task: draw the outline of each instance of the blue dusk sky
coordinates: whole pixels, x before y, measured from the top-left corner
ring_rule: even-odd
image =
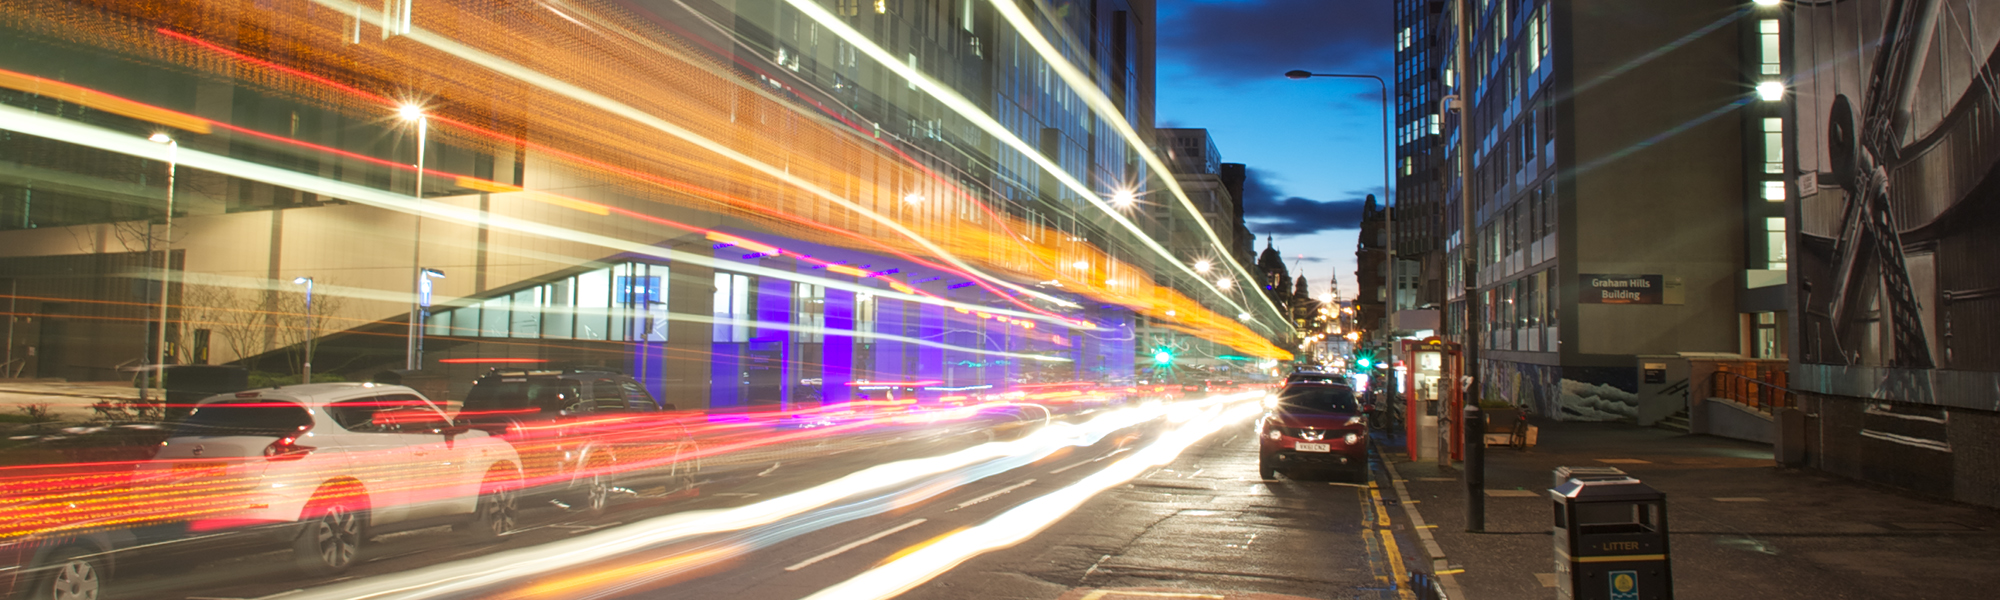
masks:
[[[1365,194],[1381,194],[1384,178],[1381,108],[1377,84],[1367,79],[1323,78],[1295,81],[1284,78],[1284,72],[1296,69],[1325,73],[1373,74],[1390,80],[1393,36],[1389,0],[1162,0],[1159,4],[1157,125],[1209,129],[1224,162],[1245,163],[1250,176],[1245,188],[1246,220],[1261,253],[1266,235],[1273,235],[1295,277],[1301,264],[1315,295],[1324,293],[1329,278],[1337,272],[1343,298],[1353,298],[1358,221]]]

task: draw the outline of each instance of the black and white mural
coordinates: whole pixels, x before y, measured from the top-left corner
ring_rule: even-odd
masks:
[[[2000,38],[2000,5],[1988,0],[1801,0],[1793,5],[1792,41],[1797,208],[1791,266],[1797,289],[1798,385],[1828,393],[1937,405],[1995,409],[2000,369],[2000,135],[2000,86],[1996,86],[1995,51]]]

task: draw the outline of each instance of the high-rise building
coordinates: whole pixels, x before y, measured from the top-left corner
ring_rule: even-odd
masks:
[[[1769,169],[1767,123],[1782,107],[1758,98],[1758,83],[1792,72],[1761,51],[1762,5],[1746,0],[1697,0],[1639,5],[1588,0],[1397,0],[1397,169],[1403,201],[1396,210],[1398,249],[1423,259],[1422,296],[1446,306],[1445,330],[1463,336],[1462,253],[1469,249],[1476,262],[1483,397],[1511,400],[1560,419],[1639,419],[1640,357],[1698,352],[1777,358],[1787,353],[1785,344],[1755,345],[1758,323],[1786,312],[1782,234],[1788,227],[1781,209],[1783,173]],[[1455,65],[1454,5],[1465,7],[1468,63]],[[1457,169],[1460,138],[1470,140],[1470,175],[1461,181]],[[1461,109],[1440,114],[1440,97],[1457,94]],[[1460,200],[1472,202],[1474,222],[1459,224]]]

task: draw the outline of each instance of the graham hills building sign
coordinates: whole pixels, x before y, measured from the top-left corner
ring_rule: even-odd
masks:
[[[1658,275],[1609,274],[1581,274],[1579,304],[1683,304],[1683,295],[1681,278]]]

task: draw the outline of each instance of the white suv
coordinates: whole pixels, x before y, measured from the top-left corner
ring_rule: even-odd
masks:
[[[513,530],[521,475],[517,453],[507,442],[453,422],[439,407],[409,387],[360,383],[324,383],[260,389],[210,397],[200,402],[141,470],[141,479],[173,482],[190,535],[250,528],[291,543],[298,567],[311,575],[339,573],[354,564],[363,539],[383,532],[449,524],[478,537],[495,538]]]

